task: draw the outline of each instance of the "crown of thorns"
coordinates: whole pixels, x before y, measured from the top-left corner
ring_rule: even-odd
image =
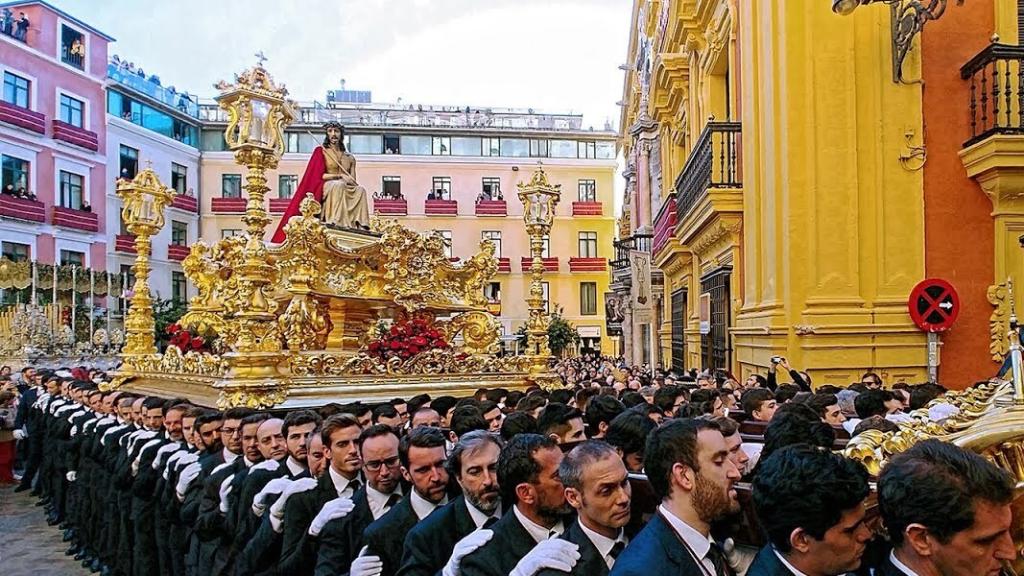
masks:
[[[335,128],[339,130],[343,130],[343,126],[339,122],[335,121],[330,121],[322,124],[322,129],[325,131],[331,128]]]

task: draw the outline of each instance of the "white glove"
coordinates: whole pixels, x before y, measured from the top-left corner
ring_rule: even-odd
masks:
[[[324,504],[319,512],[312,522],[308,531],[309,535],[316,537],[328,522],[332,520],[344,517],[353,511],[355,507],[353,501],[349,498],[343,498],[339,497]]]
[[[24,440],[28,437],[27,430],[21,428],[14,430],[13,435],[15,439],[19,441]]]
[[[751,549],[737,548],[732,538],[727,538],[722,544],[722,549],[728,563],[735,573],[740,574],[746,573],[749,568],[752,564],[757,554],[756,550]]]
[[[78,433],[78,428],[77,424],[73,425],[69,433],[69,436],[72,437],[76,436]]]
[[[219,509],[221,513],[226,515],[228,512],[228,496],[231,492],[233,488],[231,483],[235,475],[229,475],[221,484],[219,490],[219,497],[220,501],[219,505]]]
[[[176,486],[176,491],[179,501],[184,501],[184,498],[190,484],[198,477],[201,472],[201,465],[197,462],[193,462],[183,469],[179,476],[178,482]]]
[[[65,476],[67,481],[72,483],[76,481],[77,475],[76,471],[68,471]]]
[[[250,469],[250,473],[251,473],[257,470],[266,470],[271,472],[275,471],[280,467],[280,463],[275,460],[269,459],[254,465]]]
[[[367,555],[368,551],[368,547],[364,546],[361,550],[357,558],[352,561],[349,574],[351,576],[380,576],[382,573],[383,565],[380,557]]]
[[[303,478],[294,481],[284,490],[278,499],[270,509],[270,522],[275,532],[282,533],[282,521],[284,516],[286,503],[290,496],[296,493],[307,491],[314,489],[317,484],[317,480],[310,478]]]
[[[137,458],[132,461],[131,466],[131,475],[134,477],[138,475],[139,465],[140,467],[140,462],[139,458]]]
[[[579,559],[578,545],[558,538],[553,538],[539,543],[519,561],[509,576],[533,576],[544,569],[551,569],[566,572],[571,572]]]
[[[459,576],[460,572],[460,561],[467,555],[475,551],[489,541],[493,536],[493,530],[487,529],[480,529],[472,532],[455,544],[453,551],[450,558],[442,571],[442,576]]]
[[[199,453],[186,453],[178,459],[177,464],[179,467],[184,466],[198,462],[199,458]]]
[[[152,467],[154,470],[158,470],[162,461],[162,456],[170,451],[171,453],[184,452],[179,443],[171,442],[159,448],[155,457],[152,463]]]
[[[261,517],[265,511],[265,506],[266,498],[272,494],[279,494],[289,486],[294,481],[289,478],[283,477],[281,478],[276,478],[267,483],[264,487],[254,498],[252,504],[252,511],[257,517]]]

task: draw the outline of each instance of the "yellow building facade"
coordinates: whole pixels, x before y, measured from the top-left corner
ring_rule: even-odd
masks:
[[[487,239],[496,244],[500,269],[485,292],[498,319],[507,351],[516,351],[515,334],[528,318],[526,302],[529,289],[529,242],[523,222],[523,207],[517,195],[517,184],[527,181],[538,164],[542,164],[552,184],[560,185],[562,194],[547,247],[545,281],[549,306],[576,327],[581,336],[580,349],[612,353],[614,346],[605,328],[605,301],[609,278],[607,268],[614,231],[615,132],[580,129],[580,116],[534,114],[530,112],[497,114],[490,128],[483,125],[458,127],[465,113],[450,107],[405,114],[383,126],[371,106],[358,107],[303,112],[302,119],[288,134],[288,148],[277,170],[269,173],[268,209],[274,217],[269,228],[274,230],[321,135],[321,122],[334,119],[346,126],[346,144],[357,160],[357,179],[368,192],[371,214],[394,219],[415,230],[440,232],[449,242],[452,260],[464,259],[480,251],[480,240]],[[245,175],[228,152],[218,150],[220,118],[211,108],[203,136],[201,236],[207,243],[244,230],[241,218],[245,202],[235,184]]]
[[[774,0],[637,0],[634,5],[623,95],[621,150],[628,163],[626,205],[632,221],[625,243],[642,231],[652,235],[652,263],[665,276],[659,301],[656,361],[678,369],[724,368],[739,377],[766,370],[773,355],[786,356],[794,367],[808,370],[816,382],[849,383],[867,369],[882,370],[889,380],[922,381],[926,373],[926,340],[907,315],[907,298],[913,286],[925,277],[923,173],[901,159],[924,135],[921,84],[893,82],[889,10],[881,6],[863,7],[845,18],[832,12],[828,2],[778,2]]]

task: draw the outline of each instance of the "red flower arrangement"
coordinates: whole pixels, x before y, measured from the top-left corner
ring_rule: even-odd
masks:
[[[432,325],[428,319],[421,317],[399,319],[379,338],[369,343],[366,350],[369,355],[385,361],[391,358],[399,358],[404,361],[422,352],[433,350],[451,348],[442,333]]]
[[[173,323],[167,327],[166,332],[170,337],[169,344],[178,348],[183,354],[189,351],[195,351],[200,352],[209,350],[208,341],[202,337],[194,334],[183,328],[177,323]]]

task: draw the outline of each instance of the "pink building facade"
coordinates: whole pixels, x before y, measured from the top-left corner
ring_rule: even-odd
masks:
[[[0,3],[0,13],[9,9],[15,22],[11,30],[0,28],[0,76],[4,82],[0,103],[0,239],[4,255],[13,259],[30,259],[45,263],[74,263],[97,270],[106,269],[105,195],[113,184],[107,177],[105,97],[108,45],[114,39],[44,2]]]

